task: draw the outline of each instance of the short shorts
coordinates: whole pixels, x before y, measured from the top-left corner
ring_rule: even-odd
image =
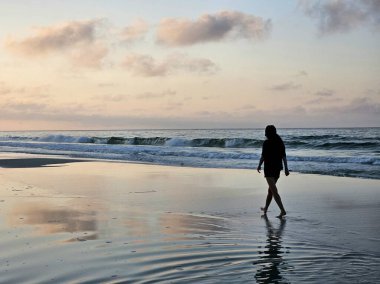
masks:
[[[280,171],[282,170],[267,168],[267,170],[264,166],[264,176],[267,177],[272,177],[276,179],[278,179],[280,176]]]

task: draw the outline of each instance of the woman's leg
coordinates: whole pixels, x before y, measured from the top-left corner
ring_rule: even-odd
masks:
[[[266,177],[267,182],[269,186],[269,190],[270,190],[275,200],[281,211],[280,215],[278,217],[280,218],[285,215],[286,215],[286,212],[282,203],[280,195],[279,196],[278,191],[276,185],[277,179],[273,177]]]
[[[268,186],[268,193],[267,195],[265,207],[261,207],[261,209],[264,213],[265,214],[266,214],[270,204],[272,200],[273,195],[271,190]],[[275,178],[275,183],[277,183],[278,178]]]
[[[266,214],[270,204],[272,200],[272,198],[273,196],[271,191],[269,187],[268,189],[268,193],[267,194],[265,207],[261,207],[261,211],[262,210],[264,214]]]

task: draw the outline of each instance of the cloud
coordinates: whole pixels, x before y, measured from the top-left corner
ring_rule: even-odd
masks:
[[[211,74],[215,73],[218,69],[214,62],[208,59],[204,58],[190,58],[185,54],[179,53],[175,53],[168,56],[163,60],[161,62],[157,62],[152,56],[148,55],[136,54],[131,54],[126,57],[122,65],[129,70],[135,75],[140,76],[150,77],[159,76],[164,76],[182,71],[204,74]]]
[[[94,99],[103,100],[101,101],[108,102],[117,102],[124,101],[131,98],[139,99],[158,99],[166,97],[171,97],[175,96],[178,92],[169,89],[161,92],[147,92],[139,94],[134,96],[130,96],[119,94],[113,94],[97,95],[93,96]]]
[[[304,70],[299,71],[295,76],[298,77],[307,77],[308,75],[308,73]]]
[[[70,60],[73,66],[81,67],[96,68],[101,68],[103,63],[103,59],[107,56],[108,52],[108,48],[102,44],[98,43],[98,44],[91,45],[83,47],[77,50],[73,50],[69,55]]]
[[[176,91],[170,90],[171,89],[164,91],[156,93],[150,92],[143,93],[136,96],[139,99],[152,99],[156,98],[171,97],[176,95]]]
[[[329,114],[334,114],[335,117],[352,117],[360,115],[366,117],[377,117],[377,120],[379,120],[380,110],[380,104],[379,102],[368,97],[360,97],[352,100],[344,104],[340,103],[336,105],[327,106],[318,104],[314,104],[309,110],[311,113],[318,114],[321,116]],[[325,100],[330,100],[330,97]]]
[[[157,63],[155,59],[151,55],[134,54],[127,55],[122,65],[127,68],[136,75],[151,77],[156,76],[165,76],[168,72],[168,68],[165,63]]]
[[[0,82],[0,96],[6,96],[15,94],[19,94],[26,93],[26,88],[24,87],[11,87],[7,84],[3,82]]]
[[[48,107],[47,105],[43,103],[23,102],[13,102],[11,103],[6,103],[5,106],[7,110],[16,111],[14,112],[31,113],[38,113],[47,109]]]
[[[324,97],[330,97],[334,96],[335,92],[332,90],[328,89],[324,89],[322,90],[321,90],[317,92],[314,94],[315,96]]]
[[[130,26],[125,27],[121,32],[120,34],[123,42],[130,43],[139,40],[143,39],[145,35],[148,31],[148,23],[145,21],[141,19],[134,21]]]
[[[310,100],[305,103],[313,105],[316,104],[320,105],[322,104],[331,106],[332,105],[337,103],[342,104],[340,103],[344,100],[342,98],[332,97],[317,97],[317,98]]]
[[[336,107],[339,102],[339,105],[342,105],[343,99],[343,98],[337,96],[335,91],[330,89],[325,88],[320,90],[313,93],[313,97],[310,100],[306,101],[307,104],[312,106],[317,105],[317,108],[322,105],[325,107],[327,106],[331,108],[332,107]]]
[[[200,116],[208,116],[212,115],[212,113],[208,111],[199,111],[195,113],[195,115]]]
[[[169,103],[165,106],[163,108],[164,110],[171,111],[177,111],[182,108],[183,104],[182,102],[171,102]]]
[[[376,30],[380,30],[380,0],[321,0],[317,1],[301,0],[300,5],[306,15],[317,20],[318,22],[318,30],[321,35],[323,35],[348,32],[365,25],[372,26]]]
[[[8,95],[8,94],[12,93],[12,89],[7,86],[2,82],[0,82],[0,96],[4,95]]]
[[[105,102],[118,102],[123,101],[127,99],[127,96],[119,94],[109,94],[107,95],[96,95],[95,94],[94,99],[98,99]]]
[[[97,86],[101,88],[107,88],[112,87],[117,85],[114,83],[109,82],[105,82],[103,83],[98,83]]]
[[[255,109],[255,111],[241,112],[234,110],[228,112],[207,110],[195,112],[191,115],[179,114],[175,112],[166,112],[160,115],[153,115],[143,109],[139,114],[129,112],[125,114],[104,114],[87,105],[68,105],[57,107],[45,105],[20,103],[9,108],[0,102],[2,109],[0,117],[3,121],[14,121],[21,122],[24,126],[36,127],[35,120],[44,123],[52,123],[49,127],[56,125],[66,125],[73,129],[94,128],[106,127],[111,128],[123,128],[127,127],[142,128],[195,128],[201,126],[205,128],[226,127],[263,127],[269,122],[282,127],[330,127],[377,126],[380,122],[380,105],[378,100],[372,100],[367,97],[362,97],[343,104],[333,106],[311,105],[297,106],[289,108],[285,107],[273,109]],[[170,110],[174,110],[182,105],[167,105]]]
[[[99,67],[102,59],[107,55],[108,49],[98,41],[97,30],[103,26],[104,20],[89,20],[85,21],[72,21],[49,27],[45,27],[36,29],[33,35],[22,39],[16,39],[10,36],[5,42],[6,49],[16,54],[25,56],[30,58],[51,55],[67,55],[77,66],[92,67]]]
[[[380,89],[377,90],[373,89],[367,89],[364,93],[370,96],[376,96],[380,95]]]
[[[24,125],[30,124],[31,126],[36,121],[61,123],[65,123],[65,125],[71,125],[71,129],[83,129],[83,127],[100,128],[98,127],[117,128],[133,127],[136,128],[162,128],[163,126],[169,128],[192,128],[198,125],[202,125],[212,127],[216,127],[220,126],[220,118],[210,122],[208,118],[203,120],[197,117],[188,117],[177,115],[169,115],[165,114],[160,116],[148,115],[145,110],[144,113],[137,115],[115,115],[95,114],[86,114],[81,111],[66,111],[61,108],[54,111],[50,110],[30,112],[17,111],[6,109],[0,113],[0,118],[4,120],[15,121],[22,121]],[[175,106],[168,105],[168,107],[180,107],[180,105]]]
[[[348,113],[354,112],[358,113],[371,114],[380,115],[380,104],[376,102],[370,98],[366,97],[360,97],[362,98],[357,98],[351,101],[351,103],[343,107],[342,106],[342,111],[344,111]]]
[[[6,47],[13,51],[32,56],[35,56],[51,52],[62,51],[78,44],[87,43],[93,43],[95,39],[95,27],[100,22],[92,20],[93,21],[74,21],[50,27],[38,28],[34,35],[21,40],[17,40],[9,37],[6,42]]]
[[[342,102],[336,104],[320,103],[303,103],[301,106],[287,107],[286,106],[274,109],[269,109],[265,110],[261,109],[246,114],[242,112],[242,124],[245,121],[251,121],[262,122],[264,125],[271,121],[276,125],[281,125],[281,127],[364,127],[378,126],[380,122],[380,105],[378,100],[372,100],[367,97],[356,99],[350,101],[344,100],[344,103]],[[324,98],[322,97],[317,99],[331,100],[336,98]]]
[[[238,108],[237,111],[252,111],[257,109],[255,105],[249,104],[245,105],[244,105]]]
[[[271,20],[265,20],[260,17],[235,11],[222,11],[214,14],[204,14],[194,21],[186,19],[166,18],[160,21],[157,32],[157,42],[164,45],[173,46],[183,46],[200,43],[222,41],[229,37],[235,38],[256,39],[263,39],[271,32]]]
[[[2,96],[6,98],[12,99],[22,97],[20,96],[21,94],[23,98],[32,99],[37,99],[39,100],[46,99],[50,98],[50,85],[46,84],[45,85],[29,86],[11,86],[3,82],[0,82],[0,96]]]
[[[301,88],[301,86],[300,84],[296,84],[293,82],[285,82],[287,83],[279,84],[275,85],[270,88],[271,90],[278,91],[286,91],[293,90]]]

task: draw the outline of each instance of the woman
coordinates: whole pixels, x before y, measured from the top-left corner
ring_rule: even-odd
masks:
[[[269,186],[266,201],[265,207],[261,208],[265,215],[271,202],[273,197],[274,198],[281,211],[280,215],[276,217],[281,218],[286,215],[286,213],[276,186],[276,183],[280,176],[280,172],[283,168],[282,162],[284,165],[285,171],[285,175],[288,176],[289,174],[286,157],[285,146],[281,138],[277,133],[274,125],[268,125],[265,130],[265,135],[268,139],[264,141],[262,149],[262,154],[257,170],[260,174],[261,166],[264,162],[264,174],[266,179]]]

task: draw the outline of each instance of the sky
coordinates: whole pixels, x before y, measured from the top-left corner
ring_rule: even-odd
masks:
[[[38,0],[0,0],[0,131],[37,130],[214,128],[254,128],[272,124],[278,127],[371,127],[380,125],[380,0],[199,0]]]

